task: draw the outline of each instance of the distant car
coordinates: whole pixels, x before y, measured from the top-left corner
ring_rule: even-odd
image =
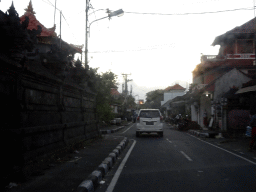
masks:
[[[161,115],[160,111],[157,109],[141,109],[139,112],[137,119],[136,137],[139,137],[141,133],[156,133],[162,137],[163,137],[163,118]]]
[[[116,125],[116,120],[111,120],[110,123],[112,125]]]
[[[116,125],[121,125],[121,118],[114,118],[115,122],[116,120]]]

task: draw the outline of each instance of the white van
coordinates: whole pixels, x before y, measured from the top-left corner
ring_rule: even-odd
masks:
[[[139,137],[141,133],[158,133],[162,138],[163,136],[163,118],[159,110],[160,109],[141,109],[139,112],[137,119],[136,137]]]

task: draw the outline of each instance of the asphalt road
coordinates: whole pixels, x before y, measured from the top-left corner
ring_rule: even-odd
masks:
[[[198,139],[185,132],[181,132],[169,128],[166,124],[164,130],[164,137],[159,137],[156,135],[143,135],[137,139],[135,134],[136,124],[133,125],[115,134],[125,136],[130,139],[129,147],[120,159],[120,161],[105,178],[105,182],[96,192],[101,192],[105,191],[112,192],[144,192],[169,191],[167,192],[194,191],[226,191],[256,191],[256,162],[243,157]]]

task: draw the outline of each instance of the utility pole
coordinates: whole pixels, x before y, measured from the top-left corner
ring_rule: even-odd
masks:
[[[127,79],[127,76],[132,74],[121,74],[124,76],[125,84],[125,89],[124,93],[127,97],[128,93],[128,89],[127,84],[129,81],[132,81],[132,79]]]
[[[61,44],[61,21],[62,11],[60,11],[60,49],[62,45]]]
[[[88,4],[88,0],[84,0],[86,1],[85,6],[85,67],[87,66],[88,62],[88,11],[89,7]]]

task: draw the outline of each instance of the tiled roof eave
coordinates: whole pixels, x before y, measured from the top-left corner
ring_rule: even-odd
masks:
[[[33,14],[29,12],[26,12],[25,14],[20,17],[20,22],[22,23],[25,19],[26,15],[29,19],[29,24],[27,28],[29,30],[33,30],[33,29],[37,30],[38,28],[37,26],[39,25],[42,29],[42,31],[40,35],[41,36],[57,36],[55,32],[54,28],[49,28],[49,29],[47,28],[39,22]]]

